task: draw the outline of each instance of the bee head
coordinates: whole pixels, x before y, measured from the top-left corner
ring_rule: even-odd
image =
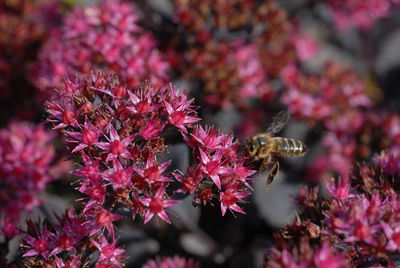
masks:
[[[246,151],[248,155],[253,156],[255,155],[257,151],[257,146],[255,145],[257,145],[255,140],[251,138],[246,138],[244,143]]]

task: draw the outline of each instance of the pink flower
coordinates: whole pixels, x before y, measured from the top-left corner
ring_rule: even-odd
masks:
[[[290,63],[287,65],[281,70],[280,77],[286,85],[287,85],[291,87],[295,87],[297,83],[298,79],[298,72],[297,67],[294,63]]]
[[[191,194],[193,194],[200,182],[203,178],[203,175],[199,165],[196,165],[193,169],[193,170],[189,168],[189,165],[187,168],[187,174],[185,175],[178,174],[174,174],[175,178],[181,183],[183,188],[178,191],[181,192],[188,192]]]
[[[155,110],[159,105],[156,104],[158,103],[153,103],[152,96],[155,92],[151,90],[144,91],[146,90],[142,89],[138,92],[138,96],[130,91],[128,91],[130,102],[134,105],[127,108],[134,113],[146,114],[150,112]]]
[[[299,34],[293,38],[297,53],[297,55],[300,61],[304,61],[309,59],[315,56],[318,52],[319,48],[318,46],[312,38],[306,34]]]
[[[143,268],[200,268],[200,264],[192,259],[188,259],[188,260],[182,257],[176,255],[172,257],[156,257],[156,259],[147,261],[142,267]]]
[[[250,189],[253,190],[253,188],[249,185],[248,181],[251,180],[250,176],[256,173],[258,171],[252,170],[249,166],[245,166],[244,163],[246,161],[242,160],[240,161],[234,165],[233,172],[236,176],[236,178],[244,184]]]
[[[201,161],[202,164],[201,169],[204,173],[208,175],[219,189],[221,189],[221,184],[220,175],[225,174],[231,172],[231,169],[227,167],[223,164],[221,160],[222,156],[222,152],[221,150],[217,150],[213,156],[209,156],[200,149],[199,148],[200,153]]]
[[[124,250],[117,247],[117,241],[109,242],[108,241],[106,237],[102,236],[100,242],[95,241],[97,240],[91,239],[92,244],[98,249],[100,253],[98,261],[98,264],[104,263],[108,263],[109,264],[114,266],[112,267],[123,267],[122,262],[126,257],[124,256],[125,252]]]
[[[326,1],[333,14],[332,14],[337,28],[341,31],[347,31],[351,28],[354,27],[360,28],[358,29],[365,31],[371,28],[378,19],[389,15],[391,11],[393,5],[390,1],[368,0],[363,1],[359,0],[352,0],[344,2],[339,2],[332,0]]]
[[[171,162],[171,160],[159,165],[156,161],[155,163],[154,156],[150,155],[147,160],[144,169],[140,168],[135,168],[135,170],[140,176],[144,178],[149,185],[159,182],[169,182],[172,180],[171,179],[164,175],[161,174],[167,169]]]
[[[79,260],[81,256],[77,255],[72,258],[72,260],[68,260],[68,262],[64,263],[62,259],[61,259],[56,256],[55,255],[55,260],[57,267],[58,268],[74,267],[78,267],[79,263]]]
[[[351,188],[350,182],[351,181],[340,178],[339,179],[336,187],[335,185],[333,177],[330,184],[328,181],[325,185],[330,195],[334,198],[338,200],[345,200],[354,197],[352,193],[353,190]]]
[[[224,192],[220,192],[220,194],[219,198],[221,203],[221,207],[222,215],[224,216],[226,212],[227,208],[228,209],[234,214],[233,212],[235,211],[243,214],[247,214],[235,203],[242,202],[242,203],[246,202],[241,199],[247,196],[251,193],[234,191],[233,189],[230,189]]]
[[[157,118],[151,118],[147,123],[143,125],[139,132],[140,136],[141,136],[145,139],[148,140],[154,137],[159,135],[162,131],[164,127],[166,124],[167,123],[163,122]]]
[[[186,126],[194,125],[192,124],[201,120],[200,119],[199,117],[193,116],[193,111],[190,107],[190,105],[193,100],[189,101],[186,101],[186,98],[181,98],[180,102],[172,103],[171,104],[164,100],[164,104],[169,116],[168,119],[171,124],[178,128],[186,134],[187,132]],[[187,93],[183,93],[183,95],[187,96]]]
[[[99,160],[92,160],[88,155],[83,152],[82,153],[82,158],[84,165],[84,167],[80,169],[76,169],[70,173],[78,176],[82,177],[89,178],[89,182],[96,182],[101,174],[100,165]]]
[[[56,236],[45,227],[43,227],[42,233],[39,233],[39,229],[35,228],[35,237],[24,235],[21,247],[23,247],[26,252],[23,256],[24,257],[40,256],[47,260],[50,256],[50,251],[54,248],[55,244]]]
[[[380,224],[388,240],[388,242],[386,248],[386,249],[391,251],[398,250],[400,249],[400,225],[397,224],[393,229],[390,225],[389,225],[383,221]]]
[[[221,135],[218,131],[213,128],[209,126],[205,127],[205,130],[201,125],[197,125],[191,135],[191,137],[186,137],[186,143],[190,146],[194,148],[200,145],[205,151],[212,152],[219,148],[220,148],[220,143],[224,137],[224,135]]]
[[[119,136],[116,131],[112,125],[110,125],[109,128],[109,132],[110,138],[106,137],[108,140],[108,142],[97,142],[93,144],[104,150],[108,151],[107,159],[106,160],[107,162],[116,159],[120,157],[127,159],[133,159],[128,149],[128,147],[134,138],[135,135],[131,135],[121,140]]]
[[[400,159],[399,161],[400,151],[395,148],[387,151],[383,151],[380,155],[375,156],[374,160],[377,164],[383,168],[384,172],[385,172],[393,176],[398,175],[396,176],[400,176]]]
[[[114,190],[121,188],[130,187],[132,183],[131,179],[134,168],[132,165],[128,167],[123,167],[120,161],[114,159],[113,164],[113,172],[112,174],[108,173],[102,174],[103,178],[107,180],[112,182],[112,187],[113,185]]]
[[[59,175],[64,175],[67,171],[58,163],[54,163],[54,147],[52,144],[53,136],[46,132],[43,127],[20,122],[15,122],[0,130],[0,172],[1,176],[0,185],[0,233],[5,235],[10,238],[10,236],[17,233],[16,228],[19,228],[20,213],[27,211],[31,211],[36,207],[42,203],[39,193],[46,191],[46,185],[54,179],[54,171],[59,169]]]
[[[315,267],[322,268],[343,268],[348,267],[348,261],[344,254],[337,254],[333,253],[332,246],[328,242],[324,242],[322,245],[321,249],[316,252],[314,257],[314,261]]]
[[[98,4],[75,8],[64,20],[62,30],[58,32],[51,33],[39,54],[39,58],[34,68],[34,75],[30,78],[38,88],[43,91],[59,86],[65,74],[85,74],[92,70],[108,69],[118,71],[126,79],[129,86],[138,86],[142,81],[149,80],[156,86],[164,85],[164,80],[168,77],[166,73],[169,66],[167,62],[163,60],[156,48],[156,43],[151,33],[143,30],[137,25],[138,15],[135,4],[114,0],[106,0]]]
[[[265,95],[271,94],[271,87],[269,86],[269,82],[266,77],[266,73],[262,65],[258,53],[256,44],[247,44],[243,45],[241,41],[233,44],[235,51],[234,58],[236,62],[239,78],[241,79],[242,85],[240,90],[238,94],[239,97],[244,98],[257,97],[261,98]]]
[[[165,208],[168,207],[176,205],[180,201],[164,199],[164,193],[165,189],[163,187],[159,187],[155,194],[152,196],[150,196],[140,199],[141,203],[145,206],[146,206],[144,223],[146,223],[152,219],[154,215],[155,215],[163,220],[168,223],[170,223],[170,221],[166,213],[166,212]]]
[[[113,222],[118,220],[122,218],[122,216],[112,213],[101,207],[97,207],[99,208],[95,208],[87,213],[87,215],[95,217],[93,221],[91,220],[86,223],[87,224],[92,227],[89,236],[92,236],[99,232],[103,233],[104,229],[108,230],[108,235],[114,238],[114,230],[115,226],[114,226]]]
[[[88,199],[90,200],[85,204],[83,211],[85,213],[95,206],[104,204],[107,193],[106,189],[106,185],[103,185],[96,181],[92,182],[88,182],[84,181],[84,182],[81,186],[77,188],[78,191],[88,196],[89,197],[83,198],[80,200]]]
[[[68,126],[78,127],[77,120],[76,120],[79,113],[75,108],[73,102],[72,96],[61,96],[57,103],[49,103],[51,102],[46,103],[47,112],[52,116],[48,121],[54,123],[58,123],[53,129],[64,128]],[[65,82],[66,84],[68,80],[66,78]]]
[[[87,118],[86,118],[82,132],[76,132],[68,131],[65,133],[74,139],[75,140],[71,140],[71,142],[79,142],[79,143],[72,151],[72,153],[82,150],[98,142],[98,138],[99,138],[101,134],[99,129],[91,124],[88,120]]]

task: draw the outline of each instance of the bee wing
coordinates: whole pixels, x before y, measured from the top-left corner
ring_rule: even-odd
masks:
[[[291,117],[289,112],[284,111],[283,112],[279,112],[273,119],[271,123],[266,131],[266,133],[271,135],[275,134],[281,130],[290,120]]]

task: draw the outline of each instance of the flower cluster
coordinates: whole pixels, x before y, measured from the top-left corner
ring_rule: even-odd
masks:
[[[141,267],[144,268],[199,268],[201,267],[199,263],[194,261],[193,259],[189,259],[187,260],[183,258],[176,255],[173,257],[164,257],[162,258],[158,257],[154,260],[150,260],[145,264]]]
[[[172,39],[169,51],[171,66],[186,79],[199,80],[201,85],[208,94],[205,100],[210,105],[226,108],[232,105],[245,105],[244,100],[251,98],[256,98],[263,101],[270,101],[275,98],[276,90],[270,84],[269,79],[278,77],[280,70],[291,61],[299,59],[297,53],[301,53],[301,59],[307,58],[316,51],[315,46],[310,45],[309,39],[293,33],[296,28],[289,18],[285,10],[276,7],[274,1],[256,1],[252,0],[240,1],[235,0],[225,1],[203,1],[193,0],[189,1],[175,0],[176,14],[176,19],[187,38],[180,40]],[[186,48],[182,52],[182,47]]]
[[[38,49],[43,42],[48,32],[56,26],[60,16],[58,9],[61,1],[55,0],[15,0],[11,1],[1,1],[0,6],[0,105],[1,109],[0,118],[0,125],[5,126],[10,120],[10,118],[18,118],[22,121],[26,121],[35,116],[35,112],[41,109],[35,104],[36,95],[34,87],[28,81],[29,76],[28,71],[30,63],[36,59]]]
[[[377,266],[385,264],[394,268],[393,261],[400,252],[398,236],[400,229],[398,222],[400,217],[398,175],[399,169],[399,160],[391,158],[389,153],[384,155],[377,157],[378,161],[373,165],[360,164],[350,175],[349,179],[341,179],[325,184],[330,197],[325,198],[318,196],[317,188],[309,189],[303,189],[297,201],[303,211],[292,224],[278,234],[272,255],[267,263],[267,267],[274,267],[273,263],[291,260],[298,264],[303,263],[302,257],[317,259],[317,252],[306,254],[303,247],[309,248],[309,244],[332,249],[324,255],[331,265],[339,261],[331,256],[337,252],[342,256],[342,260],[348,260],[341,265],[334,267],[363,266]],[[308,264],[301,267],[310,267]],[[387,165],[391,165],[389,171]]]
[[[75,8],[64,20],[64,24],[61,30],[53,32],[40,51],[37,64],[33,66],[31,79],[40,90],[45,92],[52,88],[61,86],[64,75],[69,74],[75,75],[80,74],[85,74],[94,69],[101,70],[112,70],[119,73],[126,78],[129,86],[136,86],[142,81],[149,80],[155,85],[161,85],[167,77],[166,72],[168,64],[162,60],[156,48],[156,43],[151,33],[144,30],[137,23],[138,17],[135,5],[115,0],[105,0],[96,5],[87,6],[83,8]]]
[[[382,151],[380,155],[375,156],[374,160],[377,162],[380,167],[382,167],[383,171],[393,176],[397,176],[400,177],[400,163],[398,160],[400,155],[399,154],[400,152],[398,147],[392,147],[391,149],[384,151]]]
[[[290,112],[297,118],[311,121],[314,120],[323,121],[330,124],[340,124],[334,120],[339,120],[342,114],[360,107],[369,107],[372,103],[365,94],[365,86],[363,81],[353,72],[336,63],[327,63],[321,74],[315,75],[309,75],[301,72],[295,64],[289,64],[282,70],[281,75],[282,80],[288,89],[282,97],[282,102],[287,105]]]
[[[123,267],[123,262],[126,258],[125,251],[117,246],[117,242],[109,239],[101,233],[91,234],[91,226],[85,216],[75,214],[72,208],[65,212],[62,216],[56,216],[58,222],[54,224],[47,221],[40,223],[35,223],[30,220],[27,221],[27,231],[23,233],[22,238],[21,247],[24,253],[23,256],[25,267],[86,267],[91,262],[96,264],[96,267]]]
[[[49,121],[54,124],[54,129],[62,131],[68,136],[67,141],[73,154],[77,156],[82,167],[72,173],[80,177],[80,185],[77,189],[88,197],[83,211],[97,220],[97,228],[107,227],[108,231],[112,231],[113,223],[118,217],[104,209],[107,193],[107,189],[112,190],[114,203],[120,203],[132,209],[134,218],[137,212],[148,222],[155,214],[169,223],[165,208],[177,204],[165,192],[168,185],[172,180],[166,171],[171,161],[163,162],[158,161],[161,155],[167,148],[160,134],[170,127],[174,127],[183,133],[187,133],[187,128],[191,127],[198,119],[191,105],[192,100],[187,100],[187,92],[178,93],[173,87],[157,89],[147,85],[132,90],[115,75],[92,74],[86,76],[80,81],[65,80],[65,86],[56,92],[55,99],[46,103],[47,110],[50,115]]]
[[[359,161],[366,160],[375,154],[390,148],[394,150],[398,150],[400,143],[399,139],[400,129],[400,117],[396,114],[390,114],[386,112],[378,110],[371,110],[373,111],[346,114],[336,121],[338,123],[329,124],[328,128],[331,132],[323,138],[323,142],[328,152],[327,156],[335,170],[343,177],[350,171],[350,166]]]
[[[327,125],[327,129],[331,131],[325,135],[322,140],[325,152],[311,165],[309,170],[312,177],[312,181],[319,181],[323,173],[333,171],[343,177],[347,175],[353,165],[358,162],[370,159],[373,155],[391,147],[393,155],[399,150],[400,118],[398,114],[392,113],[393,114],[378,110],[372,110],[370,111],[353,111],[350,113],[346,113],[339,117],[336,122],[330,121]]]
[[[299,267],[303,268],[314,267],[319,268],[328,267],[343,268],[348,267],[348,257],[328,242],[323,243],[321,246],[313,244],[311,240],[303,238],[299,241],[300,246],[296,247],[287,243],[283,240],[277,243],[276,247],[272,248],[269,254],[268,260],[265,264],[265,268],[292,267]]]
[[[58,167],[53,164],[55,157],[52,142],[53,137],[45,131],[43,127],[39,126],[35,126],[27,123],[12,123],[7,128],[0,130],[0,176],[1,180],[0,195],[0,233],[9,239],[13,237],[18,233],[17,228],[19,225],[21,213],[28,211],[30,212],[42,202],[38,195],[40,192],[44,192],[47,183],[53,180],[54,171]]]
[[[288,65],[282,72],[281,76],[288,88],[282,98],[282,102],[286,104],[293,115],[300,120],[304,120],[313,125],[318,123],[330,131],[322,137],[325,153],[310,167],[314,177],[320,177],[320,171],[333,171],[343,177],[347,176],[352,165],[358,161],[367,159],[377,152],[399,144],[397,135],[400,135],[400,124],[399,117],[395,114],[391,114],[370,108],[372,103],[365,93],[365,86],[363,81],[354,73],[335,63],[329,63],[321,75],[307,75],[299,71],[294,64]]]
[[[60,3],[59,1],[47,0],[35,0],[31,1],[23,0],[17,0],[13,1],[3,1],[0,5],[0,44],[1,52],[13,57],[29,57],[36,44],[44,39],[46,34],[53,26],[58,17],[57,8]]]
[[[246,44],[240,40],[237,42],[218,42],[214,40],[210,40],[204,45],[198,47],[194,47],[184,56],[186,63],[192,70],[184,71],[192,75],[191,79],[199,79],[203,84],[204,90],[209,94],[204,98],[208,104],[218,107],[229,108],[233,102],[237,102],[237,106],[244,99],[255,97],[271,100],[275,95],[269,86],[269,82],[266,78],[266,73],[257,55],[257,47],[253,44]]]
[[[242,190],[252,172],[243,166],[244,159],[238,158],[237,151],[239,145],[231,135],[224,135],[211,128],[204,129],[200,126],[193,127],[199,119],[193,109],[192,100],[187,99],[187,91],[180,92],[172,87],[155,88],[148,84],[132,89],[113,74],[93,73],[75,81],[65,80],[65,87],[57,89],[54,100],[45,103],[50,116],[48,120],[53,123],[54,128],[66,134],[68,145],[82,167],[72,172],[79,177],[80,186],[76,188],[86,196],[83,212],[93,218],[94,223],[93,232],[106,229],[109,233],[113,232],[114,224],[120,217],[112,212],[120,206],[131,209],[133,219],[138,214],[143,217],[145,224],[155,216],[169,223],[165,208],[175,205],[179,202],[173,199],[174,193],[186,192],[193,193],[205,204],[214,197],[214,192],[218,192],[223,215],[227,209],[242,212],[236,203],[249,194]],[[159,161],[167,149],[165,138],[171,129],[193,148],[195,164],[192,169],[188,168],[188,175],[166,172],[171,166],[171,161]],[[175,178],[181,182],[182,188],[169,194],[169,185]]]
[[[186,176],[176,175],[177,178],[183,186],[182,192],[195,193],[193,202],[206,204],[210,202],[215,198],[219,200],[222,213],[224,216],[228,208],[232,213],[237,212],[245,214],[245,212],[239,207],[237,203],[244,203],[243,199],[250,194],[249,189],[252,189],[249,183],[249,177],[256,172],[244,165],[245,158],[238,154],[239,144],[232,135],[223,134],[213,128],[197,126],[190,135],[185,138],[186,142],[193,150],[193,159],[198,163],[191,168],[188,167],[188,171]]]
[[[351,0],[343,1],[327,0],[326,3],[330,9],[332,14],[333,19],[336,26],[340,31],[347,31],[353,27],[366,31],[372,27],[378,19],[387,17],[400,2],[397,0],[385,0],[381,1],[371,0]]]

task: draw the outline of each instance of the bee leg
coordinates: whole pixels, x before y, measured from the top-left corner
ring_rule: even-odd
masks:
[[[269,156],[268,158],[264,158],[262,163],[259,168],[259,173],[260,173],[267,168],[267,166],[270,164],[271,160]]]
[[[274,161],[272,164],[272,166],[269,174],[267,179],[266,190],[267,192],[269,185],[273,182],[273,178],[274,180],[275,176],[277,176],[279,172],[279,168],[280,166],[278,161]]]

